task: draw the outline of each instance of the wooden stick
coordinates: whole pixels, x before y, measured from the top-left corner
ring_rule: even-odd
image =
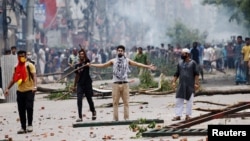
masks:
[[[79,45],[80,49],[84,49],[81,45],[80,43]]]
[[[192,109],[194,110],[206,112],[222,112],[224,110],[222,109],[209,109],[197,108]]]
[[[41,74],[37,74],[37,77],[42,77],[56,75],[60,75],[64,73],[62,72],[54,72],[56,73],[51,73]]]
[[[55,101],[60,100],[66,96],[71,94],[72,93],[68,92],[59,97],[55,99]]]
[[[113,103],[106,103],[108,104],[103,104],[99,106],[97,106],[95,107],[104,108],[113,107]],[[148,102],[144,101],[130,101],[132,102],[128,102],[130,103],[143,104],[148,104]],[[120,105],[125,104],[123,103],[120,102],[120,103],[117,104]]]
[[[217,105],[222,106],[230,106],[228,104],[224,104],[211,102],[209,101],[194,101],[194,103],[204,103]]]
[[[38,85],[37,90],[37,91],[46,93],[57,92],[65,92],[65,90],[55,89],[47,88],[39,87]]]
[[[84,65],[80,67],[76,69],[75,69],[72,71],[63,76],[62,78],[55,82],[57,82],[58,83],[68,76],[75,72],[76,71],[83,68],[84,67],[88,65]]]

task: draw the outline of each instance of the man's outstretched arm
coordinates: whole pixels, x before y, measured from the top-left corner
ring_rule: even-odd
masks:
[[[152,65],[147,65],[140,63],[130,60],[129,59],[129,64],[133,66],[141,67],[146,68],[153,70],[156,70],[156,67],[155,66],[151,64]]]
[[[104,68],[110,66],[114,65],[113,64],[113,60],[114,59],[108,61],[108,62],[101,64],[94,64],[90,63],[89,66],[91,67]]]

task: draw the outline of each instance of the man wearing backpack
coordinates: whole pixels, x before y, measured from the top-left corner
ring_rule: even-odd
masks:
[[[27,56],[27,61],[35,65],[36,64],[35,60],[34,60],[31,52],[27,52],[26,58]]]
[[[35,66],[31,63],[27,61],[26,52],[26,51],[21,50],[17,52],[18,63],[15,68],[12,80],[9,83],[4,93],[7,97],[9,93],[9,90],[16,82],[18,86],[16,94],[17,94],[17,103],[19,116],[21,124],[21,129],[16,132],[19,134],[23,134],[27,132],[32,132],[33,130],[32,124],[33,120],[33,110],[35,93],[37,89],[37,84],[36,71]],[[26,124],[26,117],[28,121],[28,127]],[[26,111],[27,113],[27,118],[26,115]]]

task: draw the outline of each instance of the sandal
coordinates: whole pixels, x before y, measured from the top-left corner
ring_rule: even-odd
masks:
[[[96,120],[96,112],[92,112],[92,120]]]
[[[191,119],[191,117],[190,116],[186,116],[185,121],[186,119],[186,121]]]
[[[177,116],[173,118],[172,121],[176,121],[181,120],[180,116]]]

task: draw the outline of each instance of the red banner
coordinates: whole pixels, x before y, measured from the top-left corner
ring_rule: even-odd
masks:
[[[55,26],[56,22],[56,15],[57,11],[56,0],[40,0],[40,3],[45,4],[46,10],[46,19],[44,24],[44,28],[50,28],[54,26]]]

